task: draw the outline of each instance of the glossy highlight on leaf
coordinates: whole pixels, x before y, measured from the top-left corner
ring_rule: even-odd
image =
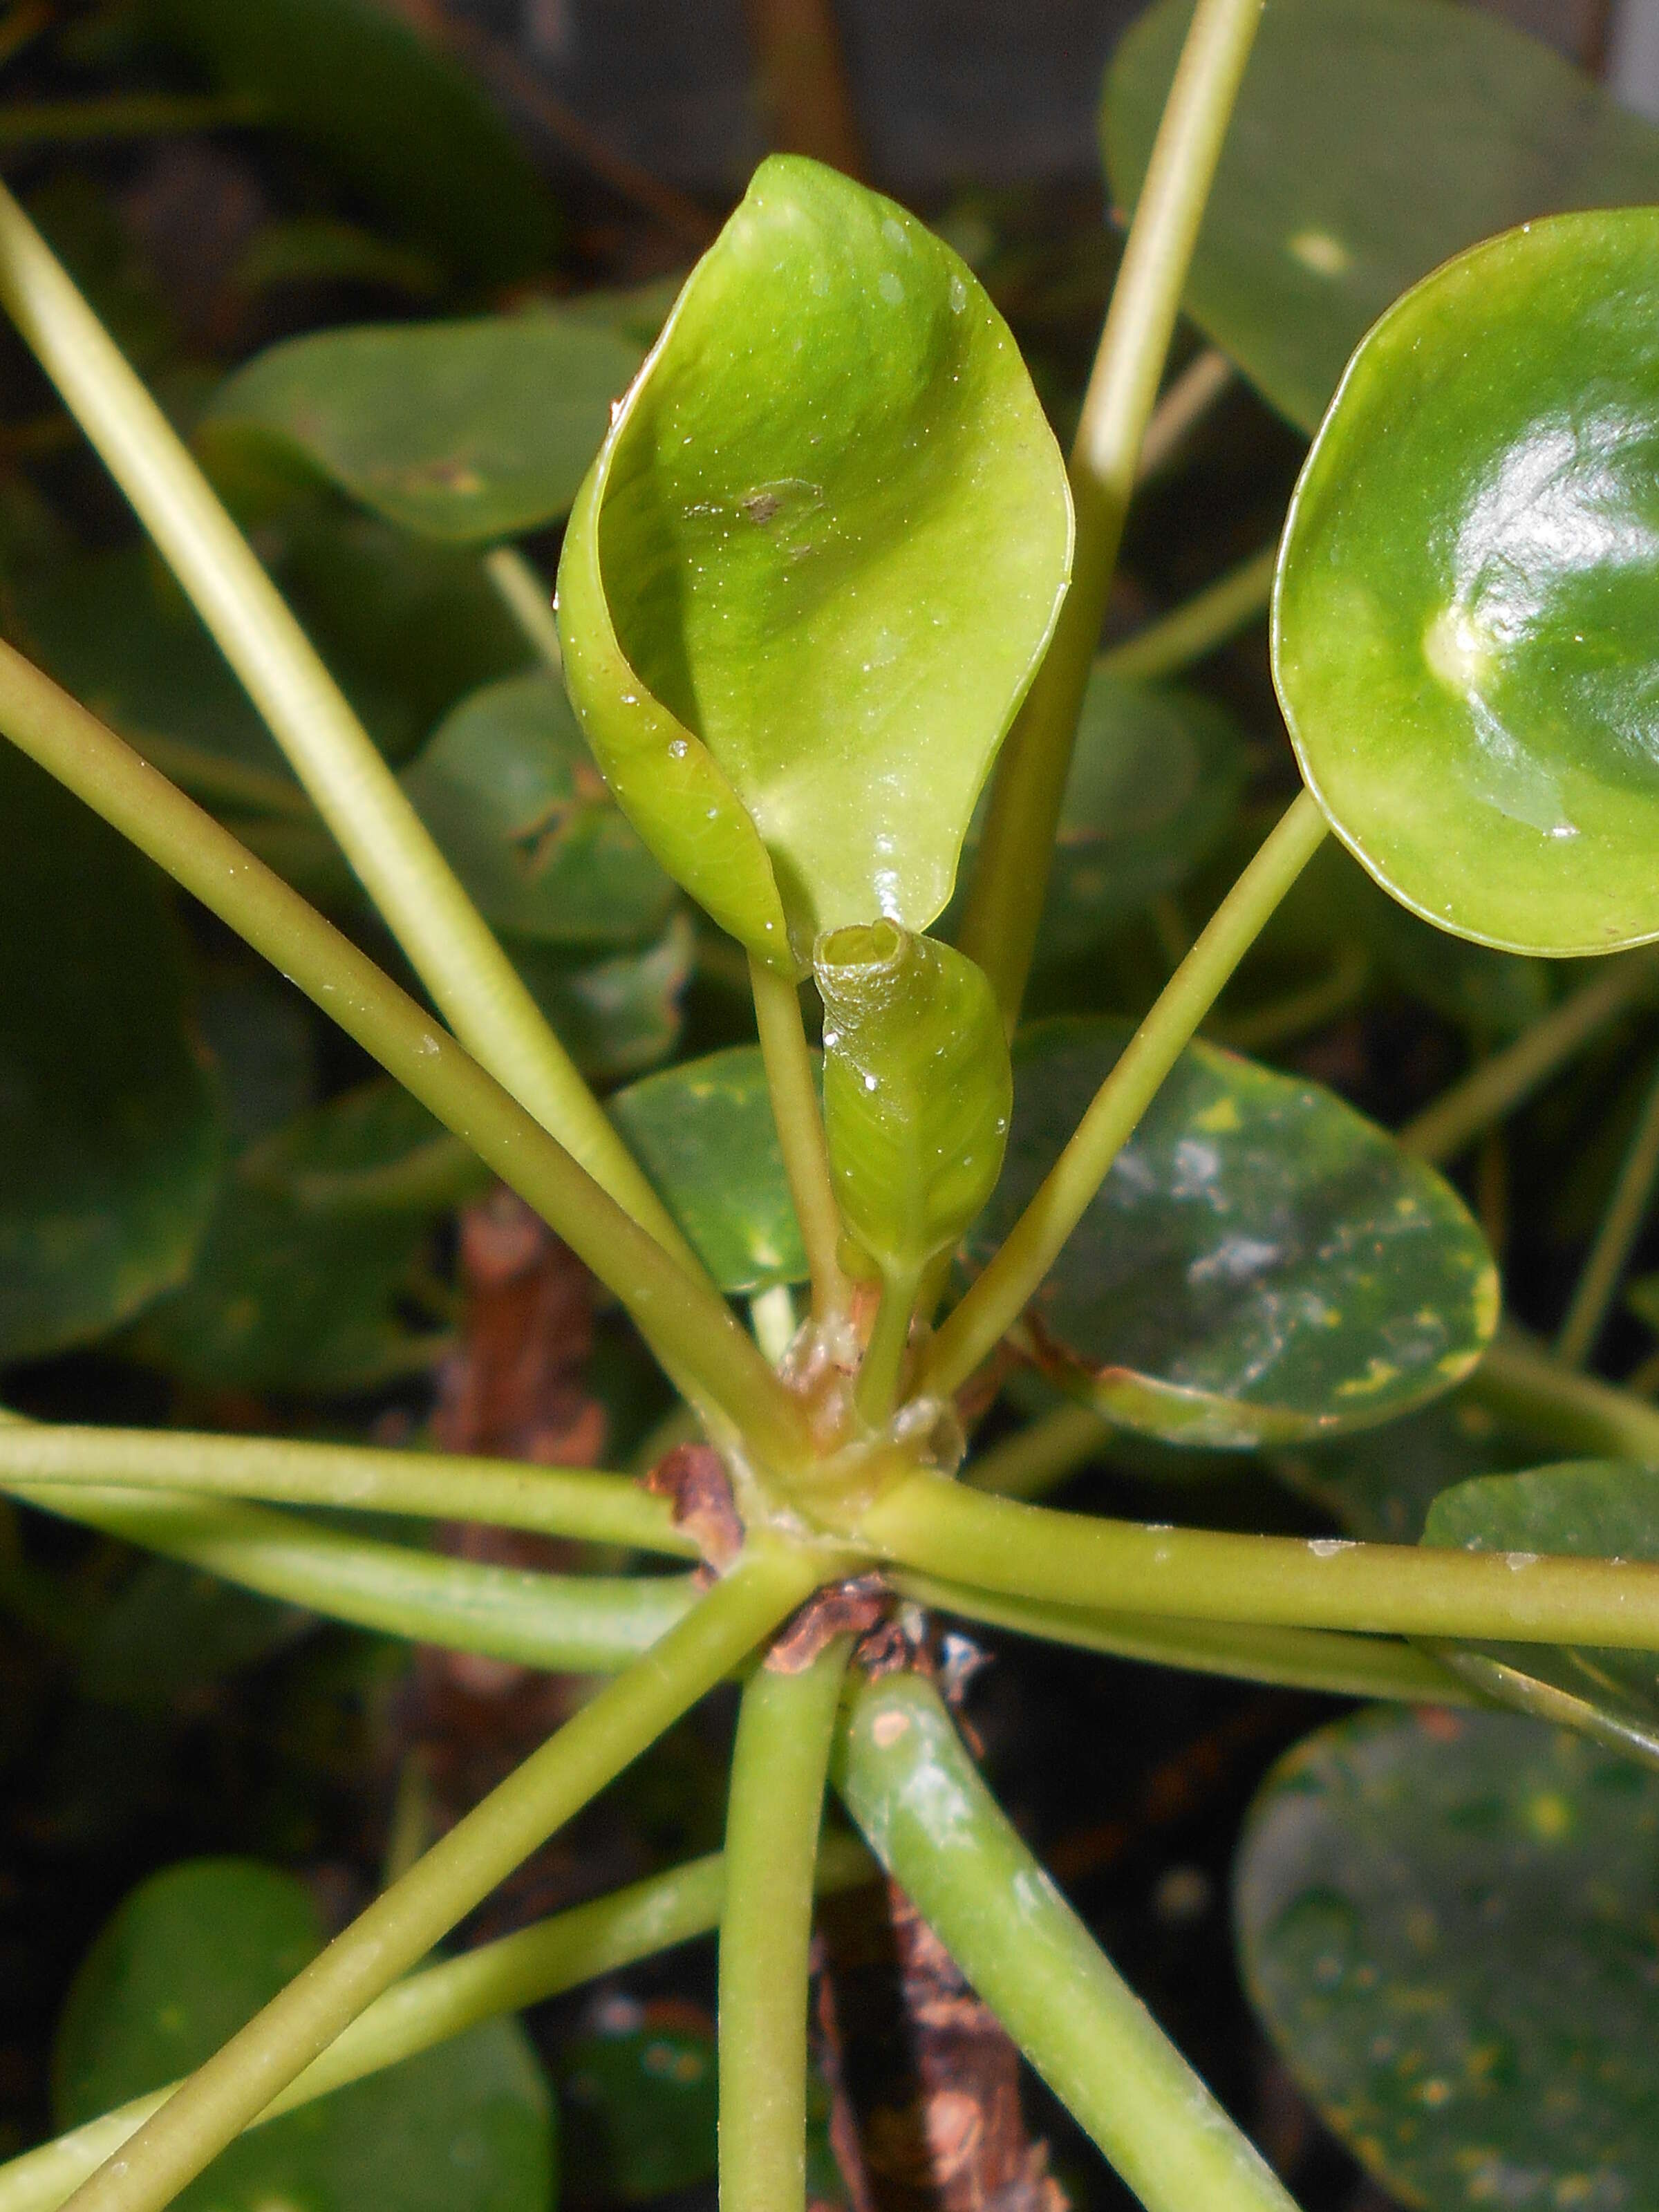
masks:
[[[1008,1139],[1012,1079],[1000,1010],[985,972],[954,949],[884,922],[829,932],[814,948],[814,972],[824,1010],[823,1117],[832,1180],[843,1221],[861,1252],[892,1281],[910,1285],[933,1258],[957,1241],[981,1211],[996,1182]]]
[[[1123,1425],[1188,1443],[1226,1446],[1281,1443],[1388,1421],[1452,1388],[1478,1360],[1498,1322],[1498,1276],[1479,1229],[1450,1186],[1329,1091],[1197,1042],[1182,1053],[1026,1314],[1039,1360],[1058,1381]],[[1033,1024],[1015,1041],[1013,1121],[1003,1181],[965,1247],[970,1265],[983,1266],[1042,1180],[1132,1033],[1125,1021],[1067,1018]]]
[[[456,544],[484,544],[556,522],[566,514],[608,428],[611,405],[638,371],[642,349],[607,330],[542,311],[461,321],[374,325],[324,331],[280,342],[238,370],[216,392],[204,428],[212,440],[249,439],[325,476],[354,498],[404,529]]]
[[[403,775],[404,787],[486,919],[505,933],[552,945],[627,945],[661,932],[675,897],[674,886],[643,846],[599,776],[556,677],[535,672],[483,687],[452,711]]]
[[[1072,518],[1062,463],[1011,335],[964,263],[896,204],[807,160],[779,155],[760,166],[745,199],[692,276],[615,422],[573,513],[559,574],[560,622],[571,699],[605,775],[648,846],[719,923],[777,971],[799,975],[820,931],[886,916],[921,930],[945,908],[975,797],[1048,639],[1069,569]]]
[[[1580,1737],[1507,1714],[1373,1711],[1318,1732],[1279,1763],[1258,1798],[1243,1844],[1235,1893],[1235,1921],[1249,1996],[1297,2083],[1370,2172],[1401,2201],[1445,2211],[1489,2204],[1632,2209],[1659,2199],[1659,1990],[1652,1971],[1653,1929],[1659,1910],[1659,1779]]]
[[[1289,420],[1311,434],[1364,331],[1403,291],[1465,246],[1523,221],[1571,210],[1659,201],[1659,134],[1553,50],[1484,9],[1431,0],[1273,0],[1263,17],[1226,139],[1188,283],[1185,305],[1200,325]],[[1101,122],[1111,190],[1121,208],[1134,207],[1194,0],[1160,0],[1135,22],[1114,55]]]
[[[1273,617],[1274,675],[1304,775],[1338,834],[1387,890],[1438,927],[1510,951],[1565,955],[1608,951],[1659,937],[1659,209],[1627,209],[1536,222],[1466,252],[1398,302],[1360,347],[1302,473],[1282,550]]]
[[[7,744],[0,744],[0,822],[5,829],[5,863],[0,869],[0,1358],[36,1358],[108,1331],[184,1279],[204,1237],[222,1184],[225,1141],[222,1106],[206,1054],[192,1028],[185,946],[159,876],[130,848]]]
[[[1631,1462],[1585,1460],[1466,1480],[1442,1492],[1428,1511],[1424,1543],[1508,1553],[1520,1573],[1535,1555],[1559,1554],[1649,1561],[1659,1559],[1659,1473]],[[1637,1650],[1585,1650],[1531,1644],[1444,1649],[1440,1655],[1487,1694],[1584,1731],[1659,1767],[1659,1656]]]
[[[610,1099],[608,1109],[659,1194],[720,1288],[730,1295],[752,1295],[776,1285],[805,1282],[809,1269],[786,1176],[760,1050],[757,1046],[739,1046],[690,1060],[632,1085]]]
[[[526,2033],[515,2021],[489,2020],[453,2039],[245,2134],[174,2201],[183,2212],[273,2212],[276,2206],[374,2206],[377,2212],[549,2212],[553,2199],[554,2148],[550,2094]],[[54,2050],[55,2109],[59,2125],[73,2126],[185,2073],[208,2057],[321,1949],[324,1932],[313,1896],[298,1878],[250,1859],[212,1858],[179,1862],[138,1885],[105,1925],[72,1985]]]

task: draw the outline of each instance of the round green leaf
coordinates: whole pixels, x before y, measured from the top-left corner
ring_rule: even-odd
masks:
[[[1428,1514],[1423,1540],[1426,1544],[1506,1553],[1517,1563],[1540,1554],[1579,1555],[1638,1561],[1659,1559],[1659,1473],[1627,1462],[1577,1462],[1463,1481],[1437,1498]],[[1659,1766],[1659,1656],[1642,1651],[1492,1644],[1463,1650],[1447,1647],[1441,1655],[1480,1687],[1525,1710],[1542,1711]]]
[[[1238,1860],[1235,1921],[1252,1999],[1300,2086],[1372,2173],[1405,2203],[1445,2212],[1497,2205],[1614,2212],[1659,2202],[1659,1984],[1653,1970],[1653,1930],[1659,1916],[1659,1781],[1576,1735],[1504,1714],[1401,1713],[1391,1708],[1322,1729],[1279,1765],[1256,1803]]]
[[[1188,311],[1280,410],[1310,434],[1364,331],[1402,291],[1462,248],[1521,222],[1559,210],[1659,201],[1659,131],[1623,110],[1556,52],[1484,10],[1431,0],[1273,0],[1262,20],[1223,150],[1186,289]],[[1133,207],[1193,9],[1193,0],[1158,0],[1121,41],[1109,76],[1103,126],[1111,191],[1122,208]]]
[[[1449,1185],[1329,1091],[1199,1042],[1183,1051],[1028,1310],[1026,1319],[1041,1364],[1124,1425],[1194,1443],[1237,1446],[1285,1442],[1387,1421],[1447,1390],[1474,1365],[1497,1324],[1498,1279],[1480,1231]],[[1133,1032],[1121,1019],[1061,1019],[1034,1024],[1016,1040],[1014,1110],[1003,1182],[967,1243],[971,1262],[984,1265],[1042,1180]]]
[[[820,931],[886,915],[919,931],[945,908],[975,799],[1050,635],[1068,572],[1072,521],[1063,465],[1011,336],[965,264],[896,204],[807,160],[781,155],[762,164],[742,204],[693,273],[577,499],[560,567],[560,617],[571,697],[604,771],[648,845],[718,921],[775,969],[798,973]]]
[[[119,838],[9,746],[0,744],[0,1359],[37,1357],[108,1330],[185,1277],[205,1232],[220,1186],[225,1140],[218,1091],[190,1022],[185,948],[157,873]]]
[[[1379,882],[1412,909],[1445,929],[1511,951],[1563,954],[1603,952],[1659,936],[1659,210],[1632,209],[1540,222],[1468,252],[1400,301],[1361,346],[1302,473],[1282,550],[1273,626],[1275,677],[1304,774],[1334,829]]]
[[[222,89],[249,100],[269,120],[290,129],[326,155],[331,167],[401,227],[481,282],[497,283],[524,276],[546,263],[558,241],[558,213],[527,156],[481,86],[377,0],[259,0],[254,6],[223,5],[222,0],[142,0],[141,21],[158,40],[194,58]]]
[[[483,1176],[416,1101],[391,1082],[374,1081],[330,1102],[248,1148],[236,1164],[189,1282],[149,1310],[126,1341],[133,1356],[204,1387],[327,1393],[363,1389],[429,1364],[441,1338],[411,1328],[399,1312],[399,1298],[434,1219]]]
[[[775,1285],[805,1281],[808,1267],[786,1176],[760,1049],[743,1045],[689,1061],[634,1084],[609,1100],[609,1110],[660,1195],[719,1286],[728,1294],[752,1294]]]
[[[520,2027],[496,2020],[243,2136],[175,2201],[179,2212],[271,2212],[276,2205],[314,2207],[318,2212],[373,2204],[376,2212],[549,2212],[553,2193],[552,2118],[547,2085]],[[188,2071],[210,2056],[320,1950],[324,1936],[310,1893],[294,1877],[248,1860],[206,1858],[167,1868],[131,1893],[100,1934],[70,1989],[54,2051],[55,2118],[70,2128]]]
[[[1462,1390],[1381,1427],[1346,1433],[1331,1440],[1273,1452],[1270,1463],[1275,1475],[1319,1506],[1355,1539],[1398,1544],[1414,1543],[1421,1537],[1430,1509],[1441,1492],[1477,1475],[1527,1467],[1537,1460],[1537,1439],[1506,1429],[1472,1395]]]
[[[551,944],[633,945],[662,930],[674,898],[674,888],[617,808],[592,761],[557,678],[534,672],[488,686],[465,699],[446,719],[403,776],[405,789],[485,917],[501,930]]]
[[[564,516],[609,427],[611,404],[638,371],[642,348],[602,328],[538,312],[461,321],[339,328],[283,340],[230,376],[216,396],[205,425],[212,437],[250,437],[280,447],[388,520],[421,534],[465,544],[516,536]]]

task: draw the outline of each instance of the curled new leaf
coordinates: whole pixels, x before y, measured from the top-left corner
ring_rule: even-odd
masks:
[[[1601,953],[1659,935],[1659,209],[1557,216],[1492,240],[1454,260],[1397,303],[1361,346],[1304,469],[1282,551],[1274,619],[1274,673],[1305,777],[1338,833],[1386,890],[1442,928],[1514,951]]]
[[[882,915],[923,929],[946,904],[974,801],[1048,639],[1069,569],[1070,507],[1061,460],[1011,336],[964,263],[895,204],[808,161],[779,156],[762,165],[744,202],[691,276],[577,498],[560,566],[560,619],[571,698],[605,774],[647,845],[720,924],[777,971],[799,975],[818,933]]]
[[[824,1006],[824,1117],[832,1175],[843,1219],[854,1238],[890,1281],[911,1282],[936,1255],[955,1243],[986,1204],[1000,1170],[1012,1107],[1012,1079],[1000,1012],[988,981],[978,967],[952,949],[882,921],[831,932],[818,942],[813,967]]]

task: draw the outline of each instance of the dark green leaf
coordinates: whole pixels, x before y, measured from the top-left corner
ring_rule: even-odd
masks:
[[[1224,147],[1187,289],[1188,311],[1279,410],[1311,434],[1364,330],[1400,294],[1460,249],[1511,225],[1557,210],[1659,200],[1659,132],[1621,109],[1555,52],[1483,10],[1430,0],[1273,0],[1264,16]],[[1126,210],[1135,203],[1193,0],[1158,0],[1122,41],[1109,75],[1103,125],[1112,191]]]
[[[224,1678],[270,1654],[308,1631],[313,1618],[296,1608],[275,1602],[171,1559],[144,1559],[123,1589],[91,1622],[81,1650],[77,1680],[82,1694],[104,1703],[129,1707],[161,1707],[207,1692]]]
[[[1240,1856],[1236,1921],[1250,1994],[1297,2081],[1328,2122],[1392,2195],[1438,2212],[1494,2204],[1607,2212],[1659,2202],[1659,1985],[1653,1971],[1653,1929],[1659,1915],[1659,1781],[1577,1736],[1507,1715],[1371,1712],[1320,1732],[1280,1763],[1258,1800]]]
[[[1037,946],[1039,966],[1057,965],[1087,954],[1133,912],[1184,882],[1212,852],[1236,816],[1248,767],[1243,735],[1231,716],[1209,699],[1178,686],[1121,682],[1097,665],[1086,688]],[[963,852],[977,848],[978,820]]]
[[[1638,1561],[1659,1559],[1659,1474],[1636,1464],[1616,1462],[1577,1462],[1463,1481],[1435,1499],[1422,1538],[1426,1544],[1508,1553],[1519,1572],[1538,1554],[1573,1554]],[[1483,1645],[1442,1654],[1479,1686],[1522,1708],[1572,1724],[1659,1765],[1659,1656],[1635,1650],[1583,1650],[1529,1644]]]
[[[642,2022],[574,2041],[565,2051],[561,2071],[572,2193],[578,2197],[635,2203],[690,2186],[714,2173],[717,2152],[717,2075],[714,2033],[674,2014],[657,2024],[647,2015]]]
[[[483,684],[521,671],[530,655],[522,635],[490,585],[479,559],[469,551],[416,538],[372,515],[302,507],[272,526],[261,547],[303,623],[383,752],[394,762],[407,759],[452,706]]]
[[[459,703],[404,774],[404,787],[484,916],[505,933],[550,944],[635,945],[661,930],[675,897],[674,887],[617,808],[592,761],[556,678],[534,672],[488,686]]]
[[[1182,1054],[1027,1313],[1040,1360],[1116,1421],[1190,1443],[1236,1445],[1284,1442],[1386,1421],[1448,1390],[1473,1366],[1496,1327],[1498,1277],[1478,1229],[1449,1186],[1328,1091],[1197,1042]],[[1038,1023],[1016,1041],[1014,1116],[1003,1182],[967,1245],[973,1263],[983,1266],[1052,1164],[1131,1034],[1129,1024],[1108,1018]]]
[[[742,1045],[683,1064],[629,1086],[609,1101],[612,1116],[715,1282],[728,1294],[752,1294],[775,1285],[805,1281],[809,1271],[788,1188],[759,1048]]]
[[[416,298],[428,297],[443,289],[438,270],[421,253],[389,244],[356,224],[314,215],[261,224],[239,257],[234,273],[236,284],[246,292],[264,292],[285,284],[351,283],[400,291]]]
[[[175,2201],[179,2212],[273,2212],[276,2206],[374,2208],[374,2212],[549,2212],[553,2193],[553,2142],[549,2089],[521,2027],[496,2020],[245,2135]],[[132,1892],[100,1936],[73,1984],[58,2033],[54,2066],[57,2124],[70,2127],[185,2072],[210,2055],[320,1950],[324,1934],[310,1893],[295,1878],[248,1860],[204,1859],[168,1867]]]
[[[327,155],[333,167],[396,222],[483,283],[501,283],[526,275],[546,263],[558,239],[557,212],[525,154],[479,86],[376,0],[258,0],[258,6],[225,6],[221,0],[144,0],[141,17],[156,39],[188,54],[226,91],[241,95]]]
[[[1386,890],[1439,927],[1516,952],[1603,952],[1659,936],[1659,773],[1648,739],[1659,710],[1659,209],[1554,217],[1473,249],[1401,300],[1360,348],[1302,474],[1282,552],[1274,620],[1274,672],[1304,774],[1340,835]]]
[[[544,312],[465,321],[335,329],[286,340],[255,358],[220,387],[208,420],[213,437],[249,436],[277,443],[384,517],[418,533],[465,544],[514,536],[563,518],[609,427],[611,405],[637,373],[643,349],[607,331]]]
[[[592,1079],[606,1081],[638,1074],[667,1056],[679,1039],[682,996],[692,972],[696,944],[689,918],[684,911],[672,915],[662,937],[650,947],[588,960],[524,940],[507,939],[507,950],[577,1066]]]
[[[560,567],[560,610],[570,696],[604,770],[648,845],[718,921],[775,968],[799,973],[820,931],[886,916],[921,930],[945,908],[975,799],[1049,635],[1069,566],[1070,514],[1063,467],[1011,336],[965,264],[900,208],[814,162],[782,155],[761,165],[744,201],[693,274],[576,502]]]
[[[189,1024],[185,949],[157,873],[121,840],[9,746],[0,744],[0,1358],[33,1357],[106,1331],[185,1277],[206,1230],[221,1183],[225,1137],[217,1088]]]
[[[481,1177],[422,1107],[390,1082],[373,1082],[329,1103],[248,1149],[239,1159],[191,1278],[181,1291],[152,1308],[128,1340],[134,1357],[203,1386],[323,1393],[367,1388],[428,1363],[440,1340],[400,1317],[398,1302],[435,1217],[462,1195],[470,1173]]]
[[[1273,1452],[1270,1463],[1276,1475],[1328,1512],[1350,1535],[1366,1540],[1411,1544],[1420,1538],[1431,1504],[1442,1492],[1474,1476],[1527,1467],[1537,1461],[1537,1440],[1504,1429],[1484,1405],[1461,1391],[1381,1427],[1353,1432],[1329,1442]]]

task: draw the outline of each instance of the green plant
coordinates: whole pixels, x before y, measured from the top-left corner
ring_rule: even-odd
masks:
[[[988,1795],[927,1666],[912,1615],[903,1664],[849,1673],[856,1635],[890,1601],[1207,1672],[1436,1709],[1343,1723],[1267,1787],[1243,1875],[1243,1942],[1263,2012],[1302,2078],[1373,2168],[1437,2204],[1502,2196],[1513,2167],[1551,2202],[1641,2202],[1652,2164],[1650,1946],[1659,1415],[1574,1371],[1594,1346],[1659,1168],[1650,1090],[1555,1358],[1496,1341],[1498,1279],[1476,1220],[1433,1164],[1453,1155],[1650,991],[1654,580],[1649,211],[1551,215],[1571,202],[1638,198],[1659,173],[1658,143],[1522,41],[1429,0],[1161,0],[1125,44],[1108,95],[1108,147],[1134,216],[1068,464],[1006,325],[967,264],[894,204],[805,160],[774,159],[678,294],[644,364],[627,320],[534,313],[322,334],[277,346],[227,380],[181,441],[22,210],[0,196],[0,297],[282,748],[262,756],[223,691],[195,730],[147,730],[128,659],[118,719],[137,750],[10,647],[0,647],[5,757],[0,1350],[21,1360],[118,1328],[127,1354],[196,1388],[331,1393],[429,1363],[398,1300],[429,1224],[496,1175],[609,1286],[674,1392],[672,1434],[700,1439],[673,1498],[611,1474],[289,1439],[4,1419],[0,1483],[12,1497],[240,1585],[395,1635],[607,1676],[599,1690],[309,1960],[304,1902],[243,1868],[190,1876],[247,1944],[169,2064],[97,1994],[129,1951],[143,1988],[178,1897],[139,1892],[72,2009],[71,2133],[0,2170],[0,2212],[69,2202],[82,2212],[152,2212],[250,2131],[246,2187],[268,2180],[264,2121],[719,1919],[721,2195],[730,2212],[786,2212],[806,2201],[806,1965],[814,1887],[857,1882],[870,1862],[839,1835],[819,1838],[827,1777],[881,1863],[1137,2195],[1151,2208],[1284,2206],[1282,2186],[1108,1963]],[[1212,704],[1141,689],[1261,610],[1261,557],[1115,655],[1097,653],[1109,593],[1180,304],[1267,397],[1316,433],[1274,568],[1273,665],[1304,778],[1133,1023],[1066,1001],[1107,916],[1155,908],[1230,831],[1237,747]],[[1365,988],[1375,967],[1431,966],[1435,991],[1485,1056],[1397,1140],[1307,1080],[1198,1038],[1245,961],[1316,900],[1333,830],[1420,921],[1349,872],[1337,960],[1232,1016],[1235,1040],[1310,1028]],[[701,1863],[453,1960],[421,1967],[435,1945],[708,1690],[743,1679],[723,1863]],[[276,968],[401,1085],[350,1092],[237,1134],[186,1044],[185,953],[154,876],[112,829]],[[306,575],[333,574],[337,621],[373,558],[519,625],[493,661],[485,621],[434,677],[428,743],[401,766],[395,728],[369,732],[251,550],[239,515]],[[1150,1526],[1034,1503],[1111,1432],[1186,1468],[1212,1450],[1269,1455],[1369,1541]],[[569,1572],[528,1578],[295,1515],[295,1505],[465,1518],[702,1565],[699,1574]],[[587,1077],[613,1079],[664,1058],[693,957],[751,993],[757,1040],[658,1069],[600,1104]],[[456,2045],[513,2107],[501,2202],[538,2190],[537,2089],[504,2028]],[[1555,1924],[1549,1980],[1488,1965],[1469,1884]],[[434,1012],[294,887],[307,881],[362,933],[319,827],[330,830]],[[318,2120],[290,2186],[357,2187],[345,2135]],[[1042,1410],[984,1451],[971,1434],[1017,1360]],[[556,624],[515,540],[568,514]],[[1569,2008],[1571,2066],[1595,2073],[1558,2116],[1550,2106],[1550,1996]],[[1125,830],[1137,774],[1194,773],[1146,836]],[[1486,159],[1568,105],[1542,177]],[[162,9],[239,92],[270,80]],[[1575,993],[1538,957],[1626,956]]]

